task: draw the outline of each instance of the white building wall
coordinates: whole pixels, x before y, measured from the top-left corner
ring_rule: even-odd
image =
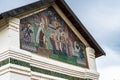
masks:
[[[9,44],[10,47],[9,48],[19,49],[20,47],[20,40],[19,35],[20,37],[19,32],[19,26],[20,20],[16,18],[12,18],[9,22],[9,27],[8,25],[9,31],[10,45]]]
[[[68,75],[81,78],[89,78],[94,80],[98,80],[99,75],[96,70],[95,58],[94,51],[95,50],[90,47],[87,47],[86,50],[86,52],[88,60],[89,69],[80,67],[73,65],[65,63],[55,60],[48,58],[43,57],[31,52],[30,52],[20,49],[19,29],[19,22],[20,20],[16,18],[14,18],[10,20],[8,27],[0,31],[0,45],[2,44],[2,46],[0,46],[0,54],[1,53],[0,57],[0,61],[4,60],[2,59],[12,58],[29,63],[30,63],[30,65],[35,67],[44,69],[52,71],[59,73]],[[29,69],[31,68],[22,67],[13,65],[9,65],[11,66],[8,66],[8,72],[12,72],[7,74],[1,75],[0,76],[0,80],[68,80],[66,79],[65,79],[48,75],[38,73],[34,73],[34,72]],[[7,52],[4,52],[5,51]],[[8,78],[5,78],[6,77]]]
[[[7,26],[3,26],[6,28],[1,27],[3,28],[0,28],[0,53],[4,52],[4,51],[8,50],[9,40],[9,33],[8,35],[9,31],[9,30]]]
[[[31,77],[30,76],[22,75],[23,74],[12,73],[11,71],[10,75],[10,79],[8,80],[31,80]]]
[[[10,80],[10,72],[0,75],[0,80]]]
[[[18,44],[20,44],[19,39],[19,19],[15,18],[14,18],[10,20],[9,23],[3,26],[0,26],[0,53],[4,52],[4,51],[8,50],[13,47],[15,48],[19,48],[20,45]]]

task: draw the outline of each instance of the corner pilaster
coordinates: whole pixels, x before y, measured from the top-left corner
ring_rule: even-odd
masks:
[[[20,41],[19,36],[19,29],[20,19],[16,18],[11,18],[13,19],[10,19],[8,24],[9,34],[10,43],[9,44],[10,48],[15,48],[19,49],[20,45],[20,43],[19,39]]]
[[[88,65],[90,70],[97,71],[96,67],[95,56],[95,50],[93,48],[89,47],[87,47],[86,50],[88,61]]]

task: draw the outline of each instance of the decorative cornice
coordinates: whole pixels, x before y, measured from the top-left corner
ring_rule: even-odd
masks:
[[[93,80],[98,78],[99,76],[99,74],[95,71],[89,69],[76,66],[69,64],[68,64],[54,60],[49,58],[45,58],[36,54],[32,53],[19,49],[14,49],[10,48],[10,50],[0,53],[0,60],[1,69],[3,65],[10,64],[16,65],[30,69],[30,71],[34,72],[31,70],[31,66],[37,68],[50,71],[55,72],[61,74],[63,74],[76,77],[78,78],[82,78],[84,79],[88,78],[93,79]],[[11,63],[10,61],[11,59]],[[36,73],[38,73],[37,71]]]
[[[18,60],[17,59],[9,58],[9,63],[18,65],[30,68],[30,64],[26,62]]]
[[[9,63],[9,58],[2,61],[0,61],[0,67],[1,67]]]
[[[15,59],[11,58],[8,58],[0,62],[0,67],[1,67],[9,63],[18,65],[30,68],[30,64],[26,62]]]
[[[53,71],[47,70],[41,68],[33,67],[35,66],[30,66],[30,63],[29,63],[15,59],[11,58],[7,58],[9,59],[6,59],[0,62],[0,67],[1,67],[9,63],[21,66],[25,67],[30,68],[31,71],[45,74],[53,76],[67,79],[72,80],[87,80],[89,79],[84,79],[72,76],[71,76],[64,74],[58,73]]]
[[[31,66],[31,70],[35,72],[37,72],[49,75],[63,78],[71,80],[87,80],[85,79],[79,78],[67,75],[58,73],[56,72],[50,71],[43,69],[42,69],[35,67]]]

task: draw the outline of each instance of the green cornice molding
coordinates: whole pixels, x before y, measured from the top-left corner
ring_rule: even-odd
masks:
[[[12,58],[8,58],[2,61],[0,61],[0,67],[1,67],[9,63],[14,64],[21,66],[26,67],[31,69],[31,71],[45,74],[57,77],[64,78],[70,80],[93,80],[91,79],[84,79],[76,77],[71,76],[64,74],[59,73],[52,71],[47,70],[35,67],[30,65],[30,63],[23,61]]]
[[[9,63],[18,65],[30,68],[30,64],[26,62],[22,61],[12,58],[8,58],[2,61],[0,61],[0,67],[1,67]]]
[[[70,80],[87,80],[85,79],[79,78],[71,76],[68,75],[55,72],[46,70],[45,69],[41,69],[36,67],[31,66],[31,70],[35,72],[41,73],[53,76],[63,78]]]
[[[26,62],[15,59],[11,58],[10,59],[9,63],[18,65],[30,68],[30,64]]]
[[[9,62],[9,57],[8,59],[6,59],[2,61],[0,61],[0,67],[1,67],[11,62]]]

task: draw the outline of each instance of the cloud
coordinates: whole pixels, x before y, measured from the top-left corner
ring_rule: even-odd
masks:
[[[120,4],[119,6],[120,1],[118,0],[85,0],[80,0],[76,2],[71,0],[66,1],[68,2],[75,14],[76,14],[83,24],[92,35],[98,43],[104,50],[106,52],[106,56],[98,58],[97,59],[96,61],[97,63],[98,72],[100,72],[100,80],[120,80],[120,62],[120,53],[119,55],[120,49],[120,36],[119,38],[120,32]]]
[[[113,66],[103,69],[101,69],[103,70],[99,72],[101,72],[99,80],[120,80],[120,66]]]
[[[120,52],[119,47],[120,49],[120,36],[119,38],[120,32],[120,17],[119,13],[120,15],[120,10],[117,9],[119,8],[115,8],[115,10],[112,6],[112,8],[108,6],[100,6],[100,5],[96,7],[90,7],[88,11],[87,9],[84,13],[85,14],[80,15],[82,14],[77,14],[79,18],[85,26],[89,32],[90,32],[97,42],[101,45],[103,44],[112,48],[116,50],[119,50]],[[78,9],[79,13],[81,12]]]
[[[114,65],[119,66],[120,66],[120,61],[119,63],[120,58],[119,60],[120,56],[118,51],[115,51],[110,48],[106,46],[103,47],[105,52],[106,52],[106,56],[98,58],[97,61],[98,65],[97,63],[98,68],[101,67],[99,68],[103,68]]]
[[[106,56],[98,58],[96,61],[97,65],[98,72],[100,73],[100,80],[120,80],[120,61],[119,63],[120,58],[119,60],[120,56],[118,53],[120,52],[115,51],[110,48],[106,46],[104,46],[104,49],[107,54],[106,55]]]

